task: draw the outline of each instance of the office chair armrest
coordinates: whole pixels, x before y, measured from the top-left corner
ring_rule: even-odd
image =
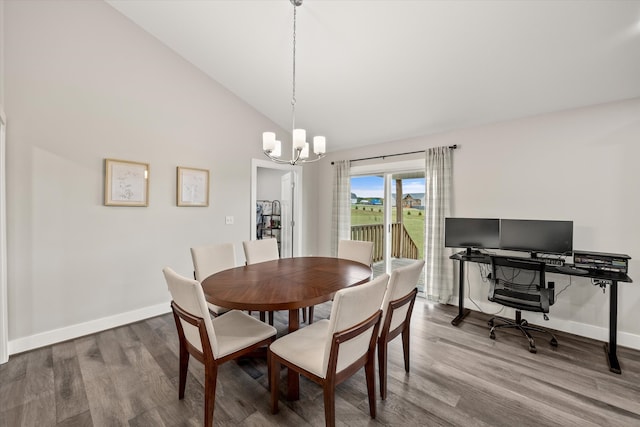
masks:
[[[489,302],[494,300],[496,285],[497,280],[494,280],[490,279],[490,287],[488,297]]]
[[[549,282],[547,288],[540,289],[540,301],[541,307],[544,313],[549,312],[549,307],[555,303],[555,282]]]

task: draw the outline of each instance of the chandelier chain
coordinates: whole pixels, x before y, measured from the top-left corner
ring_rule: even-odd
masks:
[[[296,23],[297,7],[295,3],[293,5],[293,43],[292,80],[292,98],[291,102],[292,108],[292,129],[295,129],[295,115],[296,93]]]

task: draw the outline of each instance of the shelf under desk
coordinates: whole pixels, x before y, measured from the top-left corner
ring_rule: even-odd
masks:
[[[619,282],[632,283],[632,279],[627,274],[607,271],[594,271],[588,270],[586,274],[577,271],[573,272],[565,269],[560,270],[552,265],[545,265],[545,272],[549,273],[596,279],[610,282],[609,307],[610,311],[609,316],[609,342],[604,345],[608,365],[611,372],[621,374],[620,365],[617,356],[617,329],[618,293],[617,286]],[[459,262],[458,314],[451,322],[452,325],[457,326],[469,314],[470,310],[464,308],[464,266],[466,262],[489,264],[491,263],[490,255],[484,254],[468,254],[464,251],[453,255],[449,258]],[[511,258],[519,258],[516,255]]]

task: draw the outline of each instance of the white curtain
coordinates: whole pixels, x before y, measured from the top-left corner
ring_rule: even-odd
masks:
[[[343,239],[347,240],[350,239],[350,230],[351,226],[350,222],[351,204],[350,181],[350,160],[334,161],[333,196],[333,200],[331,234],[331,250],[333,256],[337,256],[337,252],[338,242]]]
[[[448,147],[437,147],[426,150],[425,176],[426,196],[425,211],[426,215],[425,240],[425,294],[428,300],[441,303],[449,303],[454,291],[453,261],[449,259],[452,251],[444,246],[444,218],[450,215],[451,208],[452,166],[452,149]]]

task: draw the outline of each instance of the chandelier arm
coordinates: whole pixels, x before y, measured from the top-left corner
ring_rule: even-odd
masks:
[[[264,154],[272,161],[279,164],[289,164],[294,165],[293,161],[288,160],[284,160],[273,156],[266,151],[263,151]]]
[[[316,158],[310,159],[304,159],[298,162],[299,163],[311,163],[316,162],[320,160],[325,157],[325,154],[318,154]]]
[[[300,160],[298,155],[295,159],[289,160],[284,160],[273,156],[267,151],[262,151],[268,158],[276,163],[283,164],[288,164],[295,165],[299,163],[311,163],[316,162],[320,160],[326,156],[326,154],[316,154],[315,158],[308,159],[304,159]]]

